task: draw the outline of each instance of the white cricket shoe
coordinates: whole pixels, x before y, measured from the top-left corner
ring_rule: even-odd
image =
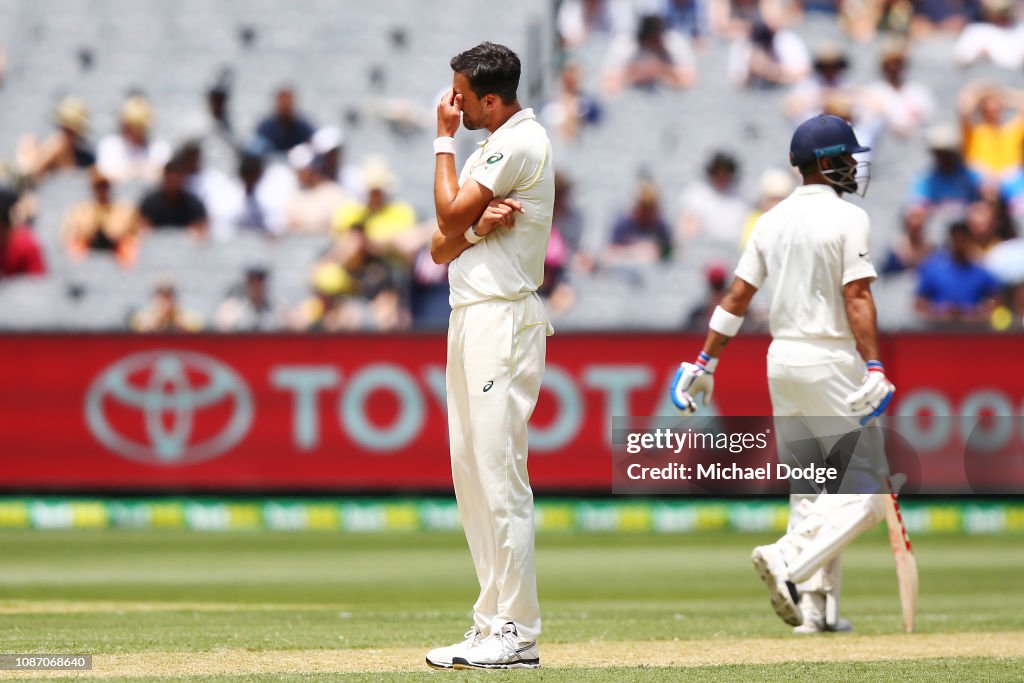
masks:
[[[481,640],[466,652],[452,658],[453,669],[495,669],[536,668],[540,666],[539,650],[536,642],[520,643],[514,622],[509,622],[502,627],[501,631]]]
[[[751,557],[755,570],[770,592],[772,609],[784,621],[792,626],[800,626],[803,622],[803,616],[797,604],[799,595],[793,583],[788,580],[788,570],[782,554],[776,544],[755,547]]]
[[[851,623],[847,619],[839,618],[835,624],[828,623],[826,619],[826,594],[818,591],[801,592],[799,605],[803,618],[803,623],[793,629],[793,634],[804,635],[831,632],[851,632],[853,628]]]
[[[464,641],[448,646],[433,649],[426,654],[426,663],[429,667],[437,669],[451,669],[453,665],[453,658],[462,655],[468,651],[480,641],[480,631],[474,626],[464,634]]]

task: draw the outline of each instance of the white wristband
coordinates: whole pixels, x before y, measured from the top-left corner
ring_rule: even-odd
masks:
[[[729,337],[734,337],[739,331],[745,317],[733,315],[720,306],[717,306],[711,317],[709,324],[709,328],[714,331]]]
[[[467,241],[471,244],[476,244],[482,241],[486,237],[476,233],[473,225],[465,231],[464,236]]]
[[[455,155],[456,150],[454,138],[449,136],[443,136],[441,137],[436,137],[433,143],[434,154],[450,154]]]

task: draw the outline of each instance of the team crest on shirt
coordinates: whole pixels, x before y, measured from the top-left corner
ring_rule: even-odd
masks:
[[[503,159],[503,154],[499,152],[492,155],[486,159],[486,163],[489,165],[496,163],[502,159]]]

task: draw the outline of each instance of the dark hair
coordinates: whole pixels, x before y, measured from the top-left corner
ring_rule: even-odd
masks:
[[[517,91],[521,73],[521,64],[517,55],[506,46],[489,42],[484,42],[451,58],[450,65],[454,72],[463,74],[469,81],[470,87],[476,96],[481,98],[489,94],[497,95],[505,105],[512,104],[517,98]]]
[[[738,165],[735,159],[732,155],[725,152],[716,152],[709,160],[705,167],[706,173],[710,174],[716,171],[724,171],[731,174],[735,174],[738,169]]]
[[[13,224],[11,213],[19,198],[15,192],[5,187],[0,187],[0,225],[7,227]]]
[[[959,220],[950,224],[948,233],[950,238],[959,235],[970,236],[970,231],[968,224],[963,220]]]
[[[238,170],[239,176],[262,174],[264,167],[263,159],[258,155],[244,153],[239,157]]]
[[[659,36],[663,33],[665,28],[663,19],[659,15],[653,14],[642,16],[639,20],[637,27],[636,41],[641,43],[649,39],[655,38]]]
[[[179,154],[175,154],[169,161],[165,163],[163,170],[165,174],[172,173],[185,174],[187,171],[187,165],[184,158]]]

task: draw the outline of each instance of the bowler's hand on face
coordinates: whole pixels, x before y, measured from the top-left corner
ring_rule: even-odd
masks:
[[[437,109],[437,133],[439,137],[454,137],[461,123],[462,109],[462,95],[454,93],[454,89],[449,89],[442,98]]]

